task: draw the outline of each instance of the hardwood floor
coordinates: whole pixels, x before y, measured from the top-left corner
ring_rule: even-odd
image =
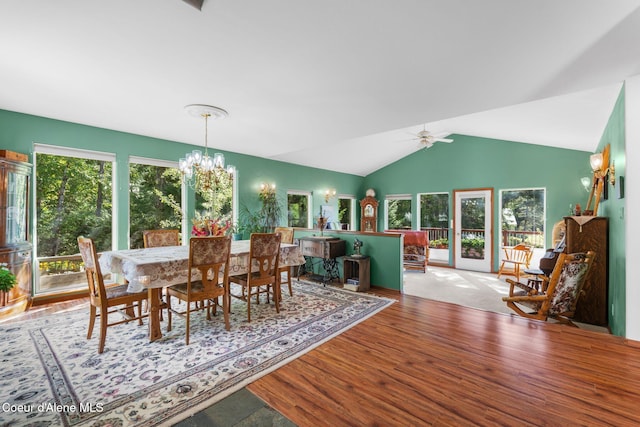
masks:
[[[606,334],[560,325],[527,320],[519,317],[477,310],[400,294],[394,291],[374,288],[376,294],[396,299],[397,303],[246,387],[298,426],[494,426],[551,425],[640,426],[640,343]],[[23,316],[30,318],[86,303],[86,299],[35,308]]]
[[[389,290],[375,289],[378,294],[397,299],[398,303],[246,387],[299,426],[342,426],[503,425],[510,426],[533,425],[594,425],[612,426],[640,425],[640,346],[619,337],[560,325],[527,320],[519,317],[482,311],[400,294]]]

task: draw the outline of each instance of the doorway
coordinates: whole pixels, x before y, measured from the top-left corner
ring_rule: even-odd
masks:
[[[455,268],[483,272],[491,272],[493,247],[492,238],[492,229],[493,217],[492,213],[493,199],[493,189],[473,189],[469,190],[454,190],[454,222],[453,226],[454,236],[454,256]]]

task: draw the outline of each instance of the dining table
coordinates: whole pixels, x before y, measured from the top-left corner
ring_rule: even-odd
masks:
[[[163,288],[181,283],[186,283],[188,278],[189,254],[189,245],[106,251],[101,253],[99,259],[100,266],[103,273],[108,272],[122,276],[128,283],[128,292],[140,292],[146,288],[148,292],[149,312],[149,340],[152,342],[162,337],[160,321],[161,299],[161,293]],[[249,262],[250,240],[237,240],[231,242],[231,248],[229,270],[229,276],[249,273]],[[279,267],[294,267],[305,263],[305,259],[297,244],[280,243]],[[192,273],[192,281],[201,279],[198,269],[194,269]],[[257,270],[258,266],[253,266],[252,271]]]

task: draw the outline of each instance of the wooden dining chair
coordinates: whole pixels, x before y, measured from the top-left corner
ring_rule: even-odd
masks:
[[[157,247],[172,246],[180,246],[180,241],[179,230],[173,229],[156,229],[152,230],[143,230],[143,243],[145,248]]]
[[[281,298],[280,291],[280,285],[279,260],[281,235],[277,233],[253,233],[250,237],[250,249],[248,265],[253,267],[256,271],[251,271],[245,274],[231,276],[229,281],[239,284],[242,288],[242,294],[231,294],[232,296],[247,302],[247,318],[250,323],[251,320],[251,296],[255,287],[256,302],[259,303],[260,294],[266,294],[267,304],[271,293],[277,313],[279,313],[279,302]]]
[[[100,336],[98,348],[98,353],[103,353],[106,339],[107,328],[116,325],[136,320],[142,325],[142,319],[148,315],[142,313],[142,301],[147,300],[147,290],[135,293],[128,292],[126,284],[106,287],[98,259],[93,239],[82,237],[77,238],[80,254],[82,258],[89,288],[90,310],[89,326],[87,335],[87,339],[91,339],[96,317],[100,317]],[[109,323],[109,314],[118,312],[124,316],[123,320],[116,321]],[[134,314],[137,307],[138,315]]]
[[[525,268],[529,268],[533,253],[531,246],[524,244],[519,244],[512,247],[503,247],[504,255],[498,273],[498,279],[503,275],[514,275],[519,282],[521,273]]]
[[[175,229],[152,229],[152,230],[143,230],[143,240],[144,248],[162,247],[171,246],[180,246],[180,239],[179,230]],[[162,300],[162,292],[159,293],[160,299],[159,303],[161,308],[160,315],[160,320],[163,320],[162,309],[166,308],[166,304]]]
[[[541,291],[526,284],[510,279],[506,279],[510,286],[509,296],[501,298],[513,310],[521,316],[533,319],[542,320],[553,318],[563,323],[572,324],[571,319],[574,315],[579,298],[582,293],[582,289],[596,254],[593,250],[585,253],[576,253],[570,254],[560,253],[552,274]]]
[[[274,231],[275,233],[279,233],[281,236],[281,243],[286,243],[293,244],[294,240],[294,231],[293,227],[276,227]],[[279,275],[281,279],[281,285],[286,283],[288,286],[290,296],[293,296],[292,290],[291,271],[292,267],[288,266],[279,267]],[[284,279],[282,279],[282,275],[286,275]]]
[[[216,312],[217,306],[222,305],[226,331],[230,329],[229,316],[230,309],[229,304],[229,263],[231,248],[231,236],[207,236],[203,237],[191,237],[189,244],[189,263],[186,283],[171,286],[166,288],[168,315],[168,321],[167,332],[172,329],[172,313],[184,316],[186,320],[186,345],[189,345],[190,333],[190,316],[192,311],[207,310],[207,320],[211,320],[211,311]],[[171,305],[171,297],[176,297],[186,303],[186,309],[181,311],[174,310]],[[193,280],[194,269],[200,271],[201,280]],[[192,310],[191,302],[200,302],[198,303]],[[222,304],[219,303],[222,297]]]

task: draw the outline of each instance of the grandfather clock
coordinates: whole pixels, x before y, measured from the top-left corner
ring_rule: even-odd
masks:
[[[367,232],[377,232],[377,222],[378,202],[375,198],[375,193],[372,189],[368,189],[366,195],[366,197],[360,201],[361,208],[361,212],[360,231]]]

